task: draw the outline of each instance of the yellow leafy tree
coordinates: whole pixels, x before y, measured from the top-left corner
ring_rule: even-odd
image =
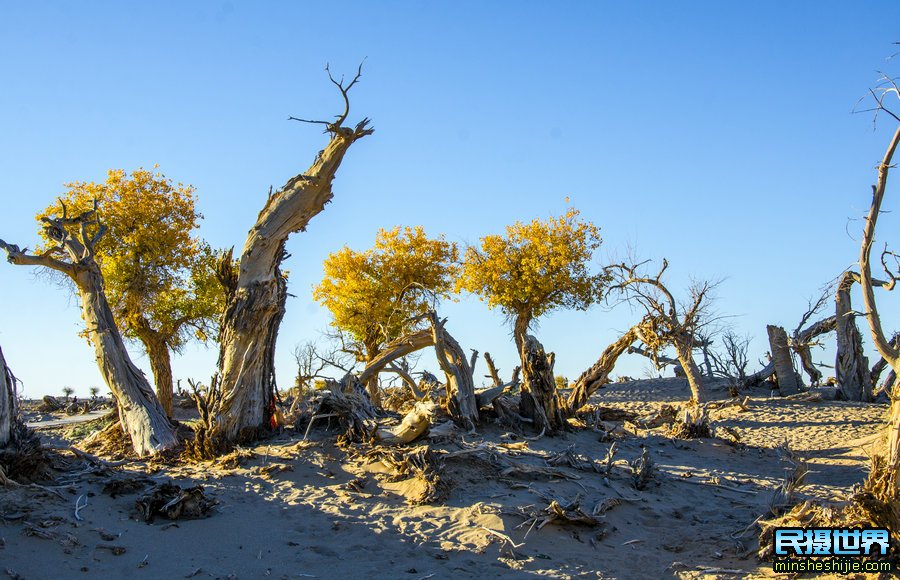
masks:
[[[142,343],[148,355],[159,399],[167,413],[171,415],[173,390],[170,352],[179,352],[192,337],[204,341],[217,332],[217,325],[224,303],[224,295],[215,277],[215,256],[209,246],[194,234],[203,216],[195,209],[194,187],[174,183],[159,172],[137,169],[129,175],[123,170],[110,170],[104,183],[72,182],[60,200],[72,215],[91,208],[96,199],[99,218],[108,229],[95,248],[95,258],[102,272],[106,294],[116,322],[124,336]],[[37,215],[38,220],[57,211],[59,204],[54,204]]]
[[[586,309],[601,298],[608,277],[602,273],[591,273],[591,262],[594,252],[601,244],[599,229],[593,223],[580,219],[578,210],[570,208],[565,215],[544,220],[535,219],[527,223],[516,222],[506,228],[506,235],[489,235],[482,238],[480,244],[466,249],[462,272],[458,282],[458,289],[476,294],[491,308],[498,308],[512,321],[516,346],[520,354],[525,335],[534,320],[557,309]]]
[[[430,240],[421,226],[378,230],[373,248],[360,252],[346,247],[328,256],[324,263],[325,278],[314,289],[313,298],[329,309],[333,317],[332,326],[348,334],[357,345],[359,359],[369,362],[379,354],[384,344],[410,331],[415,323],[411,319],[432,309],[435,301],[448,296],[453,290],[458,271],[459,255],[457,245],[440,237]],[[373,379],[368,386],[370,395],[378,402],[377,379]]]

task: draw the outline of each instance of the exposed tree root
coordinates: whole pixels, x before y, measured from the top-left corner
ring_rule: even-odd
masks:
[[[429,449],[425,444],[409,450],[399,449],[376,448],[367,453],[368,457],[379,460],[394,471],[395,481],[410,479],[414,480],[411,485],[405,487],[407,502],[414,505],[441,503],[449,494],[450,484],[444,474],[444,463],[441,457]]]
[[[704,405],[688,404],[682,410],[677,419],[669,428],[669,436],[675,438],[684,439],[707,438],[712,437],[712,432],[710,428],[708,411]]]
[[[29,483],[48,479],[50,464],[46,451],[42,448],[39,437],[20,420],[16,418],[11,426],[10,433],[10,439],[6,446],[0,449],[0,470],[4,473],[6,478],[19,483]]]

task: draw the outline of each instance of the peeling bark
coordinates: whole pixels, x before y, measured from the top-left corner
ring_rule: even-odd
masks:
[[[521,389],[520,414],[532,421],[536,430],[552,433],[564,427],[565,421],[562,410],[562,403],[557,393],[553,374],[554,360],[553,353],[546,354],[542,345],[536,338],[530,335],[525,335],[521,352],[523,382]]]
[[[614,368],[616,362],[621,355],[625,353],[638,338],[638,327],[634,326],[604,350],[596,362],[579,376],[567,400],[566,407],[566,413],[570,416],[574,415],[580,408],[584,406],[592,395],[598,390],[610,382],[610,375]]]
[[[799,379],[794,368],[786,332],[784,328],[772,325],[767,325],[767,330],[774,369],[781,395],[786,396],[798,393],[800,389]]]
[[[223,398],[216,414],[216,435],[228,441],[252,438],[271,429],[271,421],[274,410],[275,375],[274,360],[276,338],[285,310],[286,282],[280,266],[285,256],[284,244],[291,234],[305,229],[312,218],[319,214],[333,197],[332,183],[348,149],[357,140],[373,132],[365,119],[354,128],[341,127],[349,109],[347,92],[355,80],[346,88],[334,81],[342,91],[347,108],[336,123],[324,123],[331,136],[328,145],[319,154],[308,170],[290,179],[280,190],[269,196],[246,240],[237,271],[230,267],[230,276],[224,278],[228,303],[221,323],[219,365]]]

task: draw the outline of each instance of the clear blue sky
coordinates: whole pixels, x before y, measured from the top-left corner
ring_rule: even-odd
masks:
[[[371,116],[377,133],[353,145],[335,182],[334,203],[288,243],[291,294],[277,347],[279,385],[291,386],[293,346],[328,326],[328,315],[311,300],[311,287],[321,276],[322,259],[345,244],[361,250],[372,244],[377,227],[423,224],[428,232],[467,244],[512,222],[564,211],[566,197],[604,231],[603,258],[634,248],[641,257],[669,259],[672,290],[684,290],[690,278],[724,278],[716,309],[754,337],[753,356],[765,352],[765,323],[795,325],[810,295],[854,261],[875,168],[892,128],[886,120],[874,131],[871,117],[850,112],[883,70],[900,75],[900,66],[887,60],[900,38],[898,2],[201,2],[4,2],[0,3],[0,238],[25,246],[36,241],[35,213],[54,199],[68,180],[103,180],[107,169],[158,165],[169,178],[196,185],[203,214],[202,234],[216,247],[241,246],[269,188],[304,170],[327,140],[316,127],[285,121],[288,115],[324,118],[339,112],[341,102],[322,71],[325,63],[350,74],[365,56],[364,78],[352,93],[351,119]],[[29,396],[102,384],[89,345],[77,337],[80,321],[76,300],[28,269],[0,263],[0,344]],[[555,315],[542,321],[537,336],[558,355],[558,372],[575,378],[638,314],[621,307]],[[470,297],[444,308],[450,330],[464,347],[492,351],[505,373],[514,365],[515,351],[501,316]],[[216,350],[196,348],[175,361],[175,377],[207,379],[214,370]],[[887,328],[900,328],[900,299],[882,301]],[[629,356],[617,371],[639,377],[646,362]],[[897,218],[888,214],[879,231],[884,239],[897,230]],[[893,187],[886,205],[896,209],[899,191]]]

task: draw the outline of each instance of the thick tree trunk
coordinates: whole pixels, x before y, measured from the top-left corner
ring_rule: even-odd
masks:
[[[0,449],[6,446],[12,438],[12,430],[17,413],[16,404],[15,386],[13,377],[7,366],[2,350],[0,348]]]
[[[879,357],[878,361],[873,365],[870,371],[869,378],[870,384],[873,391],[879,390],[879,381],[884,369],[888,367],[888,361],[882,357]],[[880,388],[884,390],[886,394],[890,394],[894,379],[889,375],[883,384]],[[889,343],[894,349],[900,346],[900,334],[895,333],[892,337]]]
[[[562,410],[562,403],[557,393],[553,374],[554,358],[553,353],[546,354],[542,345],[536,338],[530,335],[525,335],[521,352],[523,382],[521,388],[520,414],[532,420],[535,428],[549,434],[561,429],[565,424],[565,420]]]
[[[586,404],[590,397],[598,390],[610,382],[610,375],[618,358],[629,349],[638,337],[638,327],[634,326],[604,350],[597,361],[578,378],[567,400],[566,411],[567,415],[572,416],[582,407]]]
[[[249,233],[243,249],[237,271],[229,264],[222,264],[220,277],[228,295],[227,306],[221,323],[219,369],[223,398],[216,415],[216,436],[229,441],[255,437],[260,431],[269,431],[273,426],[275,378],[274,357],[277,334],[285,311],[286,285],[280,266],[285,254],[284,245],[290,234],[304,229],[313,217],[320,213],[332,198],[332,182],[347,150],[358,139],[372,132],[363,120],[355,129],[340,127],[346,113],[336,124],[327,126],[332,138],[307,171],[290,179],[283,188],[270,196]]]
[[[705,403],[708,399],[700,369],[694,360],[692,350],[692,345],[689,337],[678,337],[673,342],[677,357],[688,381],[692,396],[691,400],[696,403]]]
[[[862,339],[856,323],[856,317],[852,310],[850,291],[855,281],[855,274],[847,271],[843,276],[836,290],[836,312],[837,349],[835,365],[836,377],[841,393],[846,401],[869,401],[872,393],[867,360],[863,353]]]
[[[148,356],[153,375],[157,398],[168,416],[171,417],[173,412],[173,381],[170,352],[164,337],[160,333],[155,331],[146,325],[136,331],[138,338],[144,346]]]
[[[814,386],[818,385],[822,378],[822,374],[818,369],[813,362],[811,352],[811,346],[815,338],[823,334],[830,332],[835,329],[836,323],[836,316],[830,316],[796,333],[792,341],[792,347],[800,360],[802,368],[810,378],[810,384]]]
[[[767,325],[767,330],[773,364],[779,387],[782,396],[788,396],[798,393],[800,389],[800,381],[794,369],[793,362],[786,332],[784,328],[773,325]]]
[[[122,427],[129,437],[136,453],[140,456],[152,455],[175,447],[178,442],[172,425],[144,375],[132,362],[116,325],[104,293],[102,276],[97,265],[93,263],[87,266],[79,268],[74,277],[81,298],[82,314],[91,341],[94,347],[97,363],[107,386],[115,395]]]

